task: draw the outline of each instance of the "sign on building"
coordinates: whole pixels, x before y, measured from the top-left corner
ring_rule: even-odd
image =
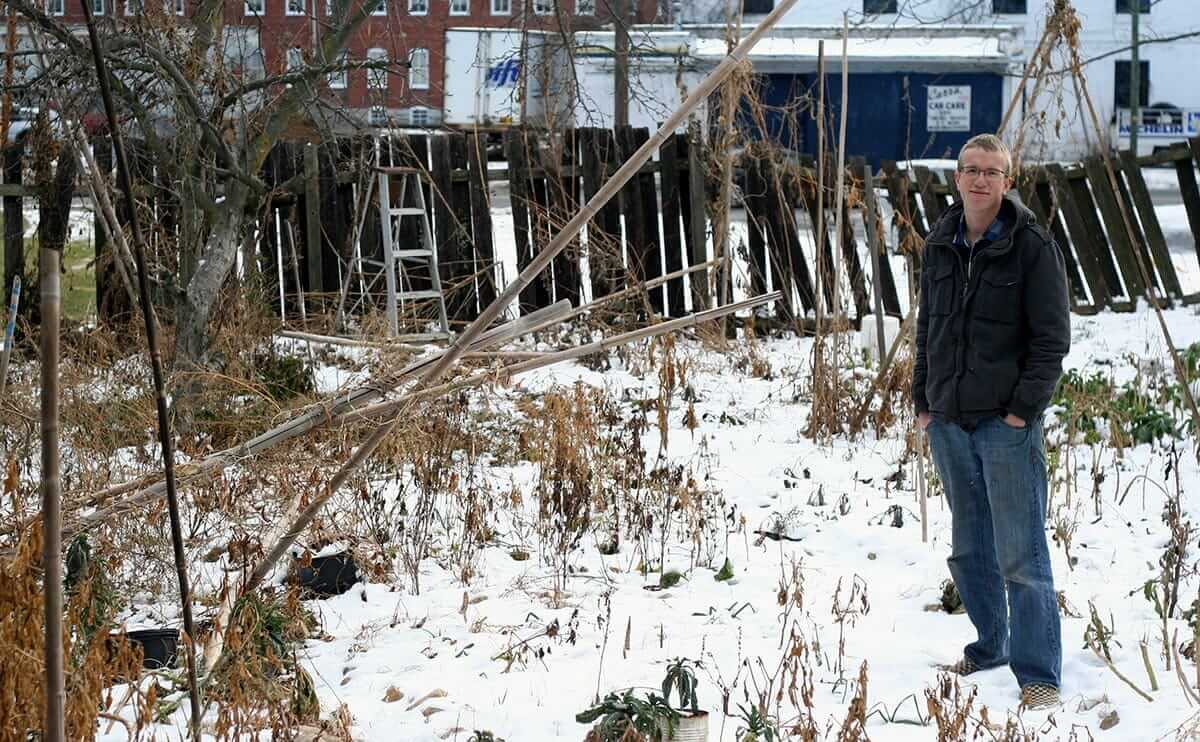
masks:
[[[971,92],[971,85],[937,86],[930,85],[928,89],[927,116],[927,132],[970,132]]]

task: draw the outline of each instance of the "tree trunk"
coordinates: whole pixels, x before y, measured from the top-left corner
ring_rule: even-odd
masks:
[[[209,235],[176,311],[175,371],[184,373],[178,395],[181,399],[197,388],[200,380],[194,373],[206,369],[210,346],[209,325],[213,306],[219,298],[222,286],[236,260],[244,220],[246,195],[241,188],[233,187],[228,197],[221,205],[221,211]]]

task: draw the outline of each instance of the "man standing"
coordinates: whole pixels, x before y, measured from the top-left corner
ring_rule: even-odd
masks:
[[[1008,664],[1020,685],[1022,706],[1034,710],[1058,705],[1061,667],[1060,620],[1044,526],[1048,482],[1041,418],[1057,384],[1071,337],[1065,263],[1051,236],[1035,222],[1034,214],[1010,196],[1012,158],[1004,142],[992,135],[978,135],[961,149],[955,179],[961,198],[933,228],[924,248],[912,393],[920,426],[928,434],[935,464],[952,511],[952,550],[948,567],[978,636],[948,670],[964,675]]]

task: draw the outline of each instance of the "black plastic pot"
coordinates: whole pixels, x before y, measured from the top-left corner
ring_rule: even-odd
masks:
[[[143,668],[152,670],[167,667],[174,667],[177,659],[177,647],[179,639],[179,629],[147,629],[129,632],[125,635],[130,643],[141,647],[143,654]]]
[[[304,593],[317,597],[329,597],[343,594],[359,581],[358,571],[350,553],[343,552],[338,554],[312,558],[310,567],[296,565],[295,580]]]

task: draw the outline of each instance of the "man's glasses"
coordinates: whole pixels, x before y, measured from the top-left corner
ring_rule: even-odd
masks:
[[[1006,172],[1002,170],[993,168],[981,169],[975,166],[966,166],[959,169],[966,178],[973,179],[982,174],[988,181],[997,182],[1006,176]]]

